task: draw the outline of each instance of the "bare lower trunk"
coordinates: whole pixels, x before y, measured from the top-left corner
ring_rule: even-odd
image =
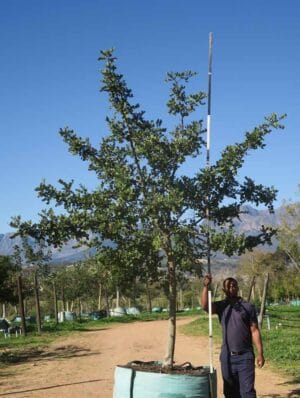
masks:
[[[65,296],[64,286],[62,286],[61,294],[62,300],[62,310],[63,312],[69,309],[66,307],[66,303]]]
[[[175,262],[172,255],[169,255],[168,258],[169,286],[169,326],[167,346],[167,351],[165,357],[163,361],[163,367],[172,367],[174,362],[175,345],[176,333],[176,277]]]
[[[133,305],[135,308],[137,304],[136,301],[136,279],[134,279],[133,284],[133,295],[132,299],[133,301]],[[131,305],[130,306],[131,308]]]
[[[54,281],[53,283],[53,292],[54,308],[54,313],[55,323],[58,324],[58,309],[57,300],[56,285]]]
[[[258,292],[260,302],[262,302],[262,295],[261,288],[260,287],[256,285]]]
[[[152,303],[150,290],[148,282],[146,282],[147,300],[148,298],[148,310],[151,314],[152,310]]]
[[[253,289],[254,291],[255,280],[255,276],[253,276],[250,286],[250,287],[247,300],[249,302],[251,298],[252,292]]]
[[[179,294],[179,309],[182,310],[184,306],[183,303],[183,292],[181,288],[180,287]]]
[[[100,282],[98,289],[98,310],[102,309],[101,308],[101,304],[102,292],[102,286]]]
[[[27,309],[28,303],[28,297],[26,297],[23,299],[24,311],[25,316],[27,316],[27,311],[28,313]]]
[[[255,291],[256,293],[256,288],[255,283],[252,290],[252,299],[254,303],[256,299],[256,295]]]
[[[265,311],[266,302],[268,285],[269,277],[269,273],[267,273],[265,277],[263,292],[263,295],[261,303],[261,307],[258,322],[260,330],[261,329],[263,324],[263,318]]]
[[[105,288],[105,299],[106,305],[107,317],[111,316],[110,315],[110,307],[109,303],[108,290],[106,286]]]
[[[4,302],[2,305],[2,318],[6,318],[6,306]]]
[[[81,300],[82,299],[78,298],[77,306],[79,318],[81,321],[82,306]]]
[[[194,309],[195,307],[195,299],[194,290],[192,293],[191,304],[191,308]]]
[[[38,333],[41,333],[41,315],[40,306],[39,293],[39,289],[37,276],[37,272],[35,272],[34,275],[34,292],[35,296],[36,312],[36,319],[37,329]]]
[[[120,295],[119,289],[117,286],[116,293],[116,307],[119,307]]]
[[[21,317],[21,321],[22,335],[25,336],[26,336],[26,327],[25,314],[23,298],[22,283],[22,279],[20,275],[19,274],[17,281],[18,291],[19,305],[19,309]]]
[[[214,290],[213,297],[213,301],[215,301],[217,295],[219,284],[220,283],[216,283]]]

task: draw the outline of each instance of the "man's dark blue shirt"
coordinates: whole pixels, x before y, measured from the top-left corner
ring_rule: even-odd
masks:
[[[223,340],[222,351],[236,352],[249,351],[253,351],[252,342],[252,337],[250,327],[253,323],[257,325],[257,316],[254,306],[241,298],[237,298],[239,299],[234,303],[227,299],[215,302],[216,312],[222,325]]]

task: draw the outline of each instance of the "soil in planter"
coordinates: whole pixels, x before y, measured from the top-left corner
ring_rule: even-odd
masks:
[[[193,376],[204,376],[209,374],[209,368],[201,366],[195,367],[189,362],[186,362],[180,365],[173,365],[173,367],[163,367],[161,362],[155,361],[144,362],[142,361],[132,361],[124,365],[117,365],[124,368],[128,368],[132,369],[136,371],[149,372],[157,373],[172,374],[183,374]]]

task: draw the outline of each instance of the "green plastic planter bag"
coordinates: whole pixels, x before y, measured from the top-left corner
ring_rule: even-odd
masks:
[[[208,366],[204,366],[201,375],[173,374],[159,373],[135,370],[127,367],[117,366],[115,370],[115,374],[114,393],[113,398],[217,398],[217,384],[216,369],[211,374]]]

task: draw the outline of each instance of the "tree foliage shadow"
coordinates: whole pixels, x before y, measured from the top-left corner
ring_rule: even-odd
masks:
[[[57,348],[51,351],[47,350],[39,349],[32,349],[16,353],[10,352],[0,356],[0,362],[4,363],[8,365],[11,364],[11,365],[15,364],[33,362],[37,362],[51,360],[64,359],[68,359],[74,357],[83,357],[88,356],[97,355],[101,352],[96,351],[92,351],[89,349],[73,345],[65,345]]]
[[[288,398],[293,398],[300,397],[300,388],[298,388],[292,391],[288,394]]]
[[[14,372],[8,372],[7,369],[7,367],[5,371],[4,370],[0,368],[0,379],[3,378],[7,379],[8,378],[14,375]],[[0,386],[1,388],[1,384],[2,384],[0,381]]]
[[[102,379],[96,379],[94,380],[88,380],[84,381],[76,382],[61,384],[54,385],[43,387],[32,389],[22,390],[18,391],[14,391],[2,393],[0,393],[0,396],[6,396],[4,397],[11,395],[28,393],[36,391],[41,391],[46,390],[63,387],[75,385],[82,384],[97,382],[102,381]]]
[[[81,329],[77,329],[78,331],[83,332],[88,332],[103,331],[111,329],[112,328],[106,327],[102,327],[100,328],[91,328]],[[75,328],[74,330],[76,330]]]
[[[274,394],[260,395],[260,398],[298,398],[300,393],[300,389],[296,389],[287,394]]]

